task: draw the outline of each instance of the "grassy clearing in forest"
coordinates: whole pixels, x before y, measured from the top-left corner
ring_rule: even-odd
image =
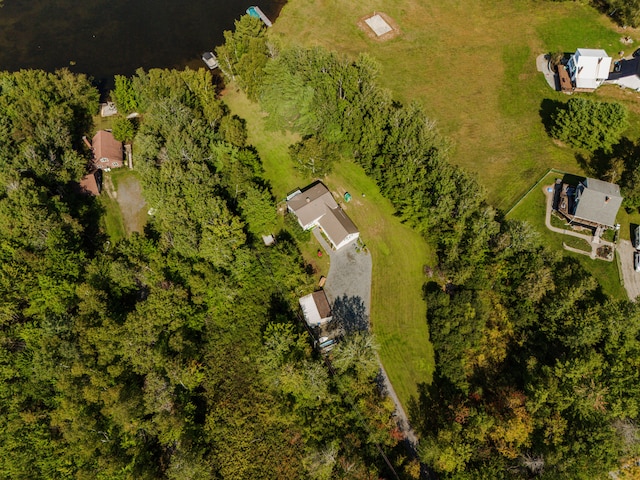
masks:
[[[99,198],[100,202],[105,210],[103,227],[112,242],[122,239],[132,232],[142,232],[148,220],[147,206],[142,195],[137,171],[121,168],[105,173],[103,179],[103,190]]]
[[[367,176],[362,168],[351,162],[344,162],[334,166],[333,172],[324,180],[336,197],[347,192],[352,193],[352,201],[341,205],[360,230],[362,239],[371,253],[373,262],[371,301],[372,308],[371,317],[372,328],[380,347],[380,356],[396,392],[404,406],[417,392],[416,387],[419,382],[431,382],[434,366],[434,354],[426,321],[426,304],[422,298],[422,288],[426,279],[423,273],[423,265],[435,266],[435,253],[420,235],[399,221],[390,202],[382,196],[374,181]]]
[[[635,30],[618,31],[608,19],[591,8],[576,2],[546,2],[499,0],[480,2],[469,0],[443,0],[439,2],[422,2],[418,0],[364,0],[357,3],[334,0],[296,0],[287,2],[269,34],[285,43],[310,46],[317,45],[354,57],[360,53],[367,53],[381,64],[381,83],[392,91],[393,97],[404,102],[417,100],[438,123],[441,131],[453,141],[451,161],[477,174],[480,181],[488,190],[490,202],[506,211],[529,187],[532,179],[540,176],[550,167],[581,173],[572,150],[556,146],[546,134],[541,119],[551,102],[566,101],[566,96],[551,90],[535,66],[536,55],[559,51],[572,52],[578,47],[603,48],[614,58],[620,50],[629,55],[638,45],[623,45],[619,40],[624,35],[639,36]],[[401,35],[382,43],[371,39],[355,25],[360,17],[379,10],[392,17],[399,26]]]
[[[350,162],[335,164],[332,173],[322,180],[338,197],[348,190],[354,198],[343,206],[360,230],[362,239],[371,253],[373,260],[373,276],[371,307],[371,323],[380,347],[380,355],[397,393],[404,404],[417,392],[417,383],[430,382],[434,367],[434,357],[426,322],[426,305],[422,298],[422,286],[425,280],[422,270],[425,264],[434,265],[435,259],[433,251],[419,235],[398,220],[389,201],[382,196],[374,182],[356,165]],[[306,186],[311,181],[296,170],[288,154],[288,146],[298,140],[297,136],[287,133],[265,130],[263,113],[242,94],[231,89],[224,93],[223,99],[235,114],[246,120],[249,134],[248,142],[258,150],[265,169],[265,176],[271,183],[274,194],[279,200],[294,188]],[[313,240],[302,245],[306,262],[316,262],[317,243]]]

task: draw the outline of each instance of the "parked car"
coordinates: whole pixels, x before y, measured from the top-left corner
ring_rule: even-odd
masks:
[[[634,234],[634,246],[636,249],[640,249],[640,225],[638,226],[636,226]]]
[[[640,252],[636,251],[635,253],[634,251],[634,268],[636,272],[640,272]]]

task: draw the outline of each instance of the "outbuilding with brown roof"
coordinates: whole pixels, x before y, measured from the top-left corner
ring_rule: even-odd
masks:
[[[94,165],[97,169],[118,168],[123,165],[123,147],[122,143],[116,140],[111,132],[106,130],[99,130],[94,136],[92,140],[92,145],[94,160],[93,159]]]

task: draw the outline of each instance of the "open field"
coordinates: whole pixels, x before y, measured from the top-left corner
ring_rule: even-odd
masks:
[[[559,251],[578,260],[586,270],[596,277],[606,293],[617,299],[628,299],[627,294],[619,279],[617,263],[598,260],[594,260],[584,255],[564,250],[562,243],[567,241],[568,237],[548,230],[545,225],[546,200],[543,190],[543,186],[552,184],[560,175],[556,173],[551,173],[535,188],[508,214],[508,218],[527,221],[540,233],[542,241],[548,247]],[[570,245],[584,250],[584,246],[571,244]]]
[[[393,207],[380,193],[374,182],[355,164],[347,162],[334,166],[334,172],[323,180],[337,198],[347,191],[354,197],[348,204],[342,205],[361,231],[361,238],[373,256],[373,277],[371,307],[371,321],[376,338],[380,346],[380,356],[398,395],[405,406],[411,396],[416,394],[416,385],[421,382],[430,382],[434,366],[433,348],[430,343],[426,319],[426,305],[422,298],[422,286],[425,280],[422,271],[423,265],[435,263],[434,253],[422,238],[395,217]],[[251,104],[243,95],[231,89],[222,97],[234,113],[247,120],[249,143],[257,148],[265,168],[265,176],[271,183],[274,194],[279,200],[295,188],[304,186],[311,181],[295,170],[287,151],[289,145],[298,139],[293,135],[263,130],[263,117],[257,105]],[[303,254],[307,261],[314,260],[317,244],[305,244]]]
[[[532,179],[540,176],[550,167],[579,173],[580,169],[571,150],[557,146],[547,136],[540,119],[556,101],[566,101],[567,97],[551,90],[534,66],[537,54],[560,51],[571,52],[578,47],[603,48],[615,58],[620,50],[629,55],[638,45],[622,45],[620,38],[627,35],[639,40],[640,34],[632,29],[619,30],[603,15],[577,2],[545,2],[498,0],[479,2],[468,0],[443,0],[439,2],[421,2],[417,0],[364,0],[360,2],[341,2],[337,0],[288,1],[269,34],[291,44],[318,45],[352,56],[364,52],[381,62],[381,83],[391,90],[394,97],[404,102],[418,100],[438,123],[442,132],[453,140],[452,161],[477,174],[480,181],[488,190],[491,203],[506,211],[529,187]],[[372,41],[357,25],[358,18],[375,11],[387,13],[398,25],[402,34],[386,42]],[[637,96],[623,93],[617,87],[597,93],[607,98],[607,92],[638,111]],[[632,130],[638,132],[637,122],[632,121]]]

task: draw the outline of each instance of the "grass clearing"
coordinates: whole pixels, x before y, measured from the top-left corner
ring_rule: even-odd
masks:
[[[295,169],[288,152],[288,146],[299,141],[300,137],[289,132],[273,131],[267,130],[265,123],[265,115],[260,109],[258,105],[253,103],[241,92],[231,86],[223,92],[223,100],[231,109],[235,115],[247,120],[248,143],[256,148],[259,153],[265,168],[264,176],[271,183],[272,191],[278,201],[285,199],[287,194],[296,188],[305,186],[310,180],[305,178]]]
[[[111,242],[114,243],[126,237],[126,232],[122,213],[116,200],[111,198],[105,192],[96,199],[104,209],[104,213],[101,218],[102,227],[108,235]]]
[[[113,128],[113,124],[114,116],[107,117],[103,117],[99,114],[93,116],[94,133],[100,130],[109,130]]]
[[[341,202],[345,210],[360,230],[362,239],[373,256],[373,277],[371,305],[371,324],[379,344],[381,359],[402,402],[406,405],[411,396],[416,395],[418,383],[431,381],[434,365],[434,357],[426,321],[426,305],[422,298],[422,286],[425,280],[422,271],[423,264],[435,264],[434,252],[418,234],[399,221],[390,202],[382,196],[375,184],[360,167],[348,161],[335,164],[332,173],[322,180],[338,199],[347,191],[353,195],[350,203]],[[264,115],[257,105],[250,103],[242,93],[229,88],[222,97],[233,113],[247,120],[248,142],[256,147],[264,164],[266,178],[270,181],[276,198],[281,199],[294,188],[306,186],[312,179],[306,178],[296,170],[288,154],[288,146],[300,139],[294,134],[264,130]],[[320,274],[326,275],[326,264],[317,258],[318,243],[312,238],[300,246],[307,263],[316,263]]]
[[[100,198],[105,210],[105,228],[112,241],[122,238],[133,232],[142,232],[148,220],[148,207],[142,195],[138,172],[124,168],[119,168],[104,173],[103,188]]]
[[[360,230],[362,240],[372,254],[373,266],[371,299],[372,309],[371,318],[372,328],[380,347],[380,357],[402,403],[406,406],[410,397],[417,394],[416,384],[423,382],[431,383],[434,366],[434,354],[426,321],[426,304],[422,298],[422,287],[426,280],[422,270],[424,265],[434,265],[436,261],[434,252],[420,235],[399,221],[390,202],[382,196],[374,181],[367,176],[362,168],[352,162],[343,162],[334,166],[333,172],[326,178],[326,184],[337,197],[348,191],[353,199],[348,203],[341,202],[344,209]]]
[[[418,0],[364,0],[360,2],[341,2],[334,0],[288,1],[269,34],[291,44],[312,46],[319,45],[352,57],[365,52],[381,63],[381,82],[402,103],[417,100],[438,123],[442,132],[454,141],[450,155],[453,162],[475,173],[488,191],[490,202],[505,211],[530,187],[531,178],[539,177],[550,167],[577,173],[581,172],[572,150],[556,146],[545,131],[540,118],[546,101],[566,101],[567,97],[550,89],[534,64],[537,55],[557,51],[573,52],[577,47],[603,48],[616,58],[618,50],[630,54],[635,46],[621,44],[620,37],[627,35],[640,39],[638,32],[629,29],[622,32],[608,19],[592,8],[577,2],[546,2],[499,0],[478,3],[471,0],[443,0],[439,2],[422,2]],[[401,31],[400,36],[385,42],[370,40],[356,25],[359,18],[375,11],[382,11],[394,19]],[[619,98],[624,103],[638,101],[630,98]]]
[[[578,249],[591,254],[592,248],[590,243],[583,239],[571,236],[566,236],[563,240],[564,244],[570,247]]]

